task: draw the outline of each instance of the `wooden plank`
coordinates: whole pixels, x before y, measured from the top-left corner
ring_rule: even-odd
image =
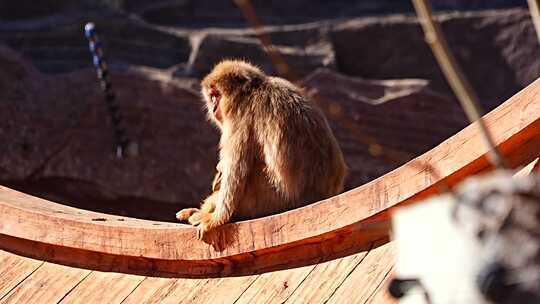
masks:
[[[129,275],[117,273],[110,273],[94,271],[89,275],[72,290],[67,295],[60,303],[64,304],[71,303],[79,303],[83,304],[90,303],[112,303],[121,303],[141,282],[145,277],[141,276]]]
[[[160,303],[163,298],[174,288],[174,285],[178,279],[169,278],[165,278],[147,277],[129,296],[124,299],[123,304],[137,304]]]
[[[21,257],[5,251],[0,250],[0,300],[44,263],[42,261]]]
[[[88,270],[80,269],[49,263],[45,263],[20,284],[15,288],[0,301],[1,304],[14,303],[57,303],[72,289],[87,276],[91,272]]]
[[[6,236],[27,240],[34,243],[18,248],[11,242],[0,243],[2,247],[46,260],[112,270],[199,277],[250,274],[319,262],[361,251],[372,241],[388,234],[388,209],[421,199],[436,192],[436,184],[443,182],[453,185],[470,175],[491,168],[485,156],[487,151],[476,124],[472,124],[430,151],[380,178],[345,193],[311,205],[284,213],[255,220],[228,224],[214,232],[214,237],[222,246],[197,240],[195,228],[185,225],[137,220],[71,208],[0,187],[0,212],[3,216],[0,226],[0,241]],[[536,81],[483,118],[511,168],[528,163],[538,156],[540,145],[540,79]],[[435,176],[422,167],[429,163],[439,175]],[[378,217],[377,229],[369,224],[374,216]],[[79,249],[77,259],[66,249]]]
[[[227,304],[234,303],[237,298],[259,277],[255,275],[253,276],[229,277],[226,278],[214,279],[209,280],[195,288],[180,302],[175,303],[182,303],[191,304],[193,303],[202,304],[206,303],[211,304]],[[190,290],[186,290],[187,293]]]
[[[336,290],[344,281],[347,277],[361,262],[366,257],[367,252],[356,254],[324,263],[316,265],[314,269],[307,277],[300,286],[288,299],[285,303],[325,303]]]
[[[387,275],[380,286],[377,288],[372,296],[366,303],[367,304],[398,304],[398,300],[391,296],[388,291],[388,286],[393,277],[394,270],[393,266],[392,269]]]
[[[370,243],[386,233],[390,224],[385,217],[374,216],[362,221],[361,227],[346,227],[328,234],[316,242],[304,244],[304,242],[289,244],[286,251],[279,247],[273,247],[225,258],[206,260],[159,259],[155,260],[149,258],[107,254],[102,252],[91,251],[64,246],[58,246],[42,242],[36,242],[7,235],[0,234],[0,246],[19,253],[75,267],[104,271],[120,272],[150,276],[178,277],[179,276],[200,278],[220,276],[250,274],[302,266],[327,260],[369,249]],[[165,244],[169,243],[167,234],[163,234],[164,239],[156,240],[148,239],[148,243]],[[117,247],[127,246],[126,241],[118,239]],[[269,224],[266,228],[273,231],[280,229]],[[141,226],[140,236],[144,237],[144,225]],[[118,231],[111,230],[110,234],[112,238]],[[48,222],[47,218],[43,218],[43,223]],[[18,226],[23,231],[25,227]],[[183,241],[175,241],[179,244]],[[83,238],[84,234],[78,236]],[[152,228],[158,230],[161,228]]]
[[[239,304],[243,303],[247,304],[252,303],[284,303],[302,283],[307,276],[312,272],[315,266],[306,266],[304,267],[262,274],[249,287],[238,299],[234,304]]]
[[[191,292],[201,285],[207,283],[210,279],[178,279],[147,277],[121,304],[137,304],[141,303],[148,304],[152,303],[159,304],[168,304],[179,303],[184,299],[189,296]]]
[[[330,298],[327,303],[365,303],[373,294],[382,283],[394,264],[394,243],[391,242],[371,250],[364,259],[347,278]]]

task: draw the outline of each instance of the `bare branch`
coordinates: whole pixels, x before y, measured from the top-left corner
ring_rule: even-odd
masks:
[[[528,0],[528,4],[530,12],[531,17],[536,31],[537,36],[540,43],[540,1],[536,0]]]
[[[446,40],[438,23],[433,20],[431,7],[428,0],[413,0],[415,9],[425,34],[426,41],[430,46],[435,57],[448,82],[461,104],[471,124],[476,121],[483,136],[486,144],[490,149],[488,155],[492,162],[497,167],[502,168],[506,167],[505,162],[500,152],[494,142],[490,133],[481,116],[483,112],[474,91],[461,70],[449,48]]]

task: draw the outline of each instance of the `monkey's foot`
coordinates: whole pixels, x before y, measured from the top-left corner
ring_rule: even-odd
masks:
[[[180,221],[188,221],[191,216],[195,213],[199,211],[199,209],[195,208],[185,208],[187,209],[182,209],[182,210],[176,213],[176,218]]]
[[[202,240],[205,234],[217,226],[212,213],[203,212],[198,210],[195,212],[189,217],[188,222],[197,228],[198,233],[197,234],[198,239]]]

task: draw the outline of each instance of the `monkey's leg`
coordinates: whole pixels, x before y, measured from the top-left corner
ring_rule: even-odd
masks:
[[[198,228],[198,238],[202,239],[204,235],[204,232],[208,230],[215,225],[212,225],[213,219],[213,213],[215,209],[218,192],[213,192],[210,196],[205,199],[200,209],[191,214],[187,221]]]
[[[213,192],[210,196],[206,198],[201,206],[200,211],[203,212],[210,213],[214,212],[215,208],[215,204],[217,199],[218,192],[216,191],[217,192]]]
[[[218,192],[221,187],[221,184],[222,174],[219,170],[215,175],[214,179],[212,183],[212,191],[214,192]]]
[[[188,219],[189,223],[195,226],[199,225],[202,221],[206,221],[207,219],[211,218],[212,214],[212,213],[215,209],[215,200],[216,202],[218,192],[213,192],[210,196],[205,199],[200,209],[196,209],[195,212],[191,213]]]
[[[196,208],[189,208],[183,209],[176,214],[176,218],[180,221],[187,221],[191,224],[194,225],[199,222],[202,215],[199,213],[205,213],[210,214],[214,211],[215,207],[215,201],[217,197],[217,192],[213,192],[209,197],[205,199],[200,209]]]

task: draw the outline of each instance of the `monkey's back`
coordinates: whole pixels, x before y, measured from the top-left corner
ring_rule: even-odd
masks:
[[[301,93],[300,89],[284,79],[272,77],[268,77],[262,88],[252,95],[250,103],[252,106],[254,135],[260,150],[260,157],[256,159],[255,172],[250,175],[245,197],[247,201],[241,203],[238,212],[240,218],[258,217],[285,211],[336,195],[342,191],[346,171],[346,167],[341,150],[322,112]]]

